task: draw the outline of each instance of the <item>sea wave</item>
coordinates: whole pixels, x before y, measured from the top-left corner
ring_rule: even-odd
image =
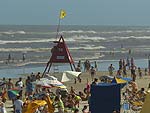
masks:
[[[83,46],[81,47],[73,47],[68,49],[73,50],[94,50],[107,48],[103,46],[93,46],[95,45],[92,46],[88,45],[84,47]]]
[[[44,52],[49,51],[52,49],[50,48],[36,48],[26,47],[24,48],[0,48],[0,51],[3,52],[19,52],[17,51],[26,52],[30,52],[28,51],[37,52]],[[89,46],[88,45],[86,46],[82,47],[84,46],[79,47],[81,46],[77,47],[69,47],[69,50],[93,50],[106,48],[103,46],[93,46],[95,45]]]
[[[14,40],[16,41],[12,40],[0,40],[0,44],[9,44],[22,43],[36,43],[47,42],[54,41],[54,39],[35,39],[31,40],[32,39],[28,40]],[[56,39],[55,38],[55,40],[56,40]]]
[[[70,38],[75,41],[86,42],[92,41],[99,42],[97,41],[107,40],[103,37],[90,37],[86,35],[81,35],[77,36],[79,35],[75,35]]]
[[[56,38],[43,39],[35,38],[29,38],[31,39],[23,40],[0,40],[0,44],[12,44],[27,43],[40,43],[49,42],[56,41]],[[80,36],[76,35],[74,35],[70,37],[65,37],[65,41],[68,42],[73,42],[77,41],[84,42],[94,41],[95,42],[99,41],[106,40],[105,38],[101,37],[90,37],[86,35],[78,35]]]
[[[150,38],[150,36],[138,36],[140,37],[136,36],[128,36],[124,37],[116,36],[112,36],[114,37],[107,38],[107,40],[105,41],[109,42],[113,42],[123,40],[135,39],[139,40],[142,39],[149,40]]]
[[[21,34],[26,34],[26,32],[24,31],[15,31],[9,30],[11,31],[1,32],[0,33],[1,34],[8,35]]]
[[[96,34],[98,32],[91,30],[87,31],[79,30],[72,30],[68,31],[62,31],[59,33],[72,33],[70,34],[75,33],[89,33]]]
[[[32,51],[36,52],[47,51],[51,49],[49,48],[35,48],[27,47],[25,48],[0,48],[0,51],[3,52],[18,52],[16,51],[27,52]]]

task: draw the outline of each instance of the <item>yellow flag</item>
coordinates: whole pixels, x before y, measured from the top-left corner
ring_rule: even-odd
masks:
[[[60,19],[63,19],[66,15],[66,11],[65,10],[61,10],[60,13]]]

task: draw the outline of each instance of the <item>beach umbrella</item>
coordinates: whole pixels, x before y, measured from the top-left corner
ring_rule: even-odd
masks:
[[[49,76],[48,79],[49,79],[49,83],[47,84],[50,84],[52,86],[62,88],[66,88],[66,87],[62,82],[58,81],[56,77],[52,76]]]
[[[61,78],[61,82],[65,82],[73,80],[78,77],[80,77],[78,76],[82,73],[80,72],[70,71],[66,71],[64,72],[63,73],[63,74]]]
[[[53,76],[48,76],[45,78],[41,78],[41,79],[36,81],[35,83],[36,85],[40,85],[44,87],[55,87],[66,88],[66,86],[64,84],[57,80],[57,78]]]
[[[128,81],[121,79],[123,78],[114,77],[114,78],[111,83],[116,83],[121,85],[121,89],[122,88],[128,83]]]
[[[9,99],[13,99],[17,96],[19,95],[19,90],[15,89],[17,90],[13,89],[12,90],[8,90],[7,94],[8,94]]]
[[[123,78],[114,77],[114,78],[111,83],[115,83],[122,84],[127,83],[127,81],[122,79]]]
[[[39,86],[46,88],[51,88],[52,86],[48,84],[49,82],[49,80],[45,78],[42,78],[42,79],[35,82],[36,85]]]

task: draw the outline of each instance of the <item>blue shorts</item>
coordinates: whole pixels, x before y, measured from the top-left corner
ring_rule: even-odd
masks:
[[[20,110],[15,110],[15,113],[22,113],[22,111]]]

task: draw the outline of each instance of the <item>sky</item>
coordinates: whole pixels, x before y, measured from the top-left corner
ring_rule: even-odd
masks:
[[[146,26],[150,26],[150,0],[0,0],[0,24],[7,25],[57,25],[58,23],[59,13],[60,9],[64,9],[67,13],[67,15],[62,21],[61,19],[61,24],[66,25],[124,25],[128,26],[129,25]]]

